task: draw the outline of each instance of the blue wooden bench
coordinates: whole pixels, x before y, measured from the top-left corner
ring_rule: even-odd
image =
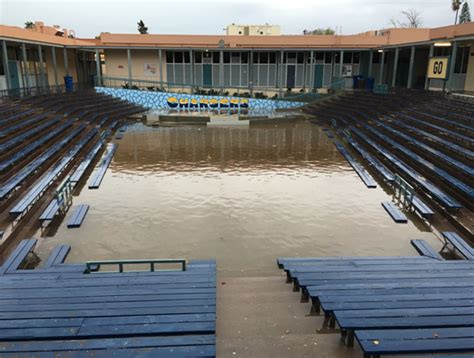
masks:
[[[364,358],[377,358],[383,355],[389,355],[425,353],[469,352],[474,351],[474,329],[468,329],[459,327],[451,328],[433,327],[428,329],[362,330],[356,330],[355,335],[364,353]],[[458,356],[448,356],[452,358]]]
[[[442,232],[442,235],[445,241],[442,251],[447,247],[451,245],[455,251],[459,252],[461,256],[467,260],[474,260],[474,249],[455,232]]]
[[[67,227],[70,228],[79,228],[81,225],[89,209],[89,205],[83,204],[77,206],[70,219],[68,222]]]
[[[46,208],[40,215],[38,219],[41,223],[41,227],[45,227],[45,223],[52,221],[59,210],[59,205],[57,201],[57,199],[53,199]]]
[[[412,204],[415,211],[419,213],[421,217],[428,219],[431,219],[435,214],[433,210],[420,199],[416,196],[412,196]]]
[[[60,245],[55,247],[48,257],[44,265],[42,266],[45,268],[49,268],[58,264],[60,264],[64,262],[71,249],[72,248],[68,245]]]
[[[76,184],[80,181],[86,171],[96,156],[99,151],[100,151],[103,145],[103,140],[100,140],[85,157],[83,161],[79,164],[73,173],[70,178],[71,183]]]
[[[102,181],[108,167],[112,159],[117,147],[117,144],[109,143],[107,146],[106,150],[96,168],[92,175],[92,177],[89,183],[89,189],[98,189]]]
[[[335,142],[336,147],[358,175],[364,183],[368,188],[376,188],[376,185],[377,186],[375,181],[372,177],[363,167],[360,163],[356,161],[340,143]]]
[[[426,241],[421,239],[415,239],[410,241],[410,242],[420,255],[430,257],[441,260],[443,259],[439,254],[439,253],[435,251],[431,245]]]
[[[407,217],[400,211],[394,203],[390,202],[386,201],[388,202],[382,202],[382,205],[387,212],[392,218],[396,223],[407,223],[408,221]]]
[[[117,135],[116,133],[115,139],[119,140],[123,138],[124,137],[123,133],[118,133]]]
[[[36,245],[37,241],[36,239],[29,239],[25,240],[22,240],[10,255],[4,263],[0,268],[0,274],[3,274],[16,271],[21,265],[28,255],[33,250]]]

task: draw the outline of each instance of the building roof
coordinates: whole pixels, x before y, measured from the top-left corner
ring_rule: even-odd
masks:
[[[338,48],[351,49],[378,48],[388,46],[404,45],[427,42],[438,40],[450,40],[470,38],[474,38],[474,22],[464,24],[448,26],[430,29],[414,29],[398,28],[373,31],[352,35],[290,35],[268,36],[238,36],[216,35],[175,35],[135,34],[120,34],[102,33],[99,39],[77,39],[59,36],[43,32],[28,30],[13,26],[0,25],[0,38],[28,42],[49,44],[61,46],[92,48],[96,47],[103,48],[118,48],[122,47],[137,48],[201,48],[205,49],[224,48],[237,49],[241,48],[250,49],[277,49],[281,48],[308,49],[333,49]]]
[[[62,46],[90,46],[91,42],[86,41],[79,39],[65,37],[61,36],[57,36],[50,33],[43,33],[35,31],[24,29],[19,27],[13,26],[0,25],[0,38],[8,40],[15,40],[23,42],[31,42],[41,44],[46,44]]]

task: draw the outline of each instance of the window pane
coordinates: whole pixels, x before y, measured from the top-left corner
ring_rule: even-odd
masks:
[[[169,51],[166,51],[166,62],[168,63],[172,63],[173,61],[173,53]]]
[[[268,63],[268,53],[266,52],[261,52],[260,55],[260,63]]]
[[[220,63],[220,56],[219,52],[213,52],[213,63]]]
[[[230,63],[230,53],[226,52],[225,51],[223,55],[224,59],[224,63]]]
[[[181,52],[175,52],[174,55],[174,59],[175,63],[182,63],[183,61],[183,53]]]
[[[321,61],[324,60],[324,52],[316,52],[315,54],[315,58],[317,61]]]
[[[195,63],[202,63],[202,53],[200,52],[195,52],[194,55],[194,59]]]
[[[304,54],[303,52],[299,52],[297,55],[297,63],[301,63],[300,64],[304,63]]]
[[[243,52],[242,54],[241,52],[241,63],[248,63],[248,54],[247,52]]]
[[[326,52],[325,55],[325,63],[332,63],[332,53],[330,52]]]
[[[184,62],[186,63],[190,63],[190,53],[188,52],[184,52]]]
[[[360,52],[354,52],[353,55],[353,63],[355,64],[359,64],[360,62]]]
[[[272,52],[270,53],[269,54],[269,63],[275,64],[276,62],[276,53]]]
[[[344,64],[348,64],[352,63],[352,52],[344,52],[343,57],[343,62]]]

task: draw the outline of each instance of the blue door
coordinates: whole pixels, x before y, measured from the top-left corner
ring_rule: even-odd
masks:
[[[314,88],[322,88],[323,86],[324,64],[316,64],[314,70]]]
[[[212,65],[210,64],[203,64],[203,86],[206,87],[212,87]]]
[[[16,89],[20,88],[19,74],[18,71],[17,61],[11,60],[9,60],[8,63],[10,78],[10,84],[11,88],[9,89]]]

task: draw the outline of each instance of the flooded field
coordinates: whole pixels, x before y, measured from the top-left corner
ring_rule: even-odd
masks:
[[[79,196],[74,197],[74,204],[90,204],[90,210],[80,229],[67,229],[66,224],[72,210],[53,235],[43,239],[37,251],[43,258],[56,244],[67,243],[73,247],[67,262],[101,259],[164,258],[217,258],[219,274],[235,276],[275,274],[277,256],[380,255],[416,255],[409,243],[409,239],[424,238],[437,248],[442,245],[417,218],[407,224],[395,224],[381,206],[381,202],[391,198],[381,188],[367,189],[359,178],[319,127],[305,122],[295,124],[241,128],[171,127],[152,128],[137,124],[129,128],[119,145],[113,161],[99,189],[90,191],[85,185]]]

